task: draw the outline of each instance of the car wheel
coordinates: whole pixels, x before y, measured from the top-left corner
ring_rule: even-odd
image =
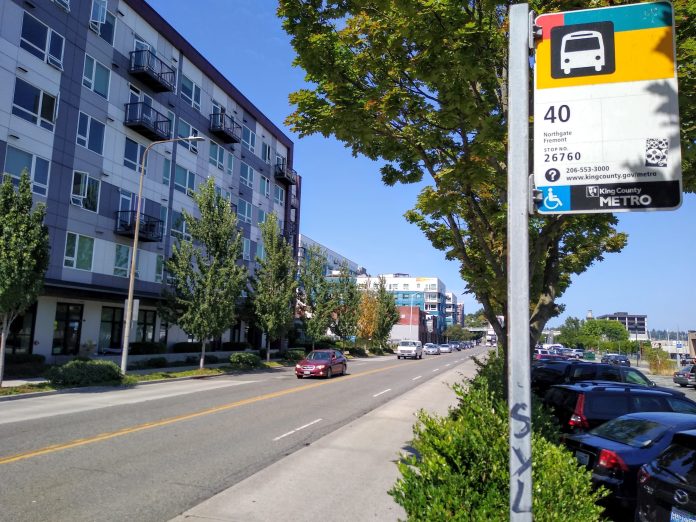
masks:
[[[303,377],[304,376],[298,375],[296,375],[297,379],[302,379]]]
[[[344,364],[343,367],[341,375],[344,376],[347,374],[347,364]]]
[[[685,384],[681,384],[680,382],[679,386],[682,387],[687,387],[687,385]]]
[[[331,379],[332,375],[332,371],[330,366],[327,370],[326,377],[326,379]]]

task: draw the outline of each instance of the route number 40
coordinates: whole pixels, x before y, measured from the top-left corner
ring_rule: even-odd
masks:
[[[555,123],[557,118],[561,122],[567,122],[570,117],[570,109],[568,105],[561,105],[557,107],[555,106],[550,106],[545,114],[544,119],[550,121],[551,123]]]

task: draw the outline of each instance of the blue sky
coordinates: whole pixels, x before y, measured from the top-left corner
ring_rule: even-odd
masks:
[[[438,276],[465,306],[467,313],[479,308],[474,297],[461,295],[465,286],[459,275],[457,262],[445,261],[443,252],[435,250],[416,227],[407,223],[402,215],[413,205],[422,185],[387,187],[380,182],[379,164],[362,157],[354,158],[346,148],[335,140],[316,136],[300,139],[282,123],[292,110],[287,98],[289,93],[303,87],[303,70],[291,66],[295,54],[275,14],[276,0],[208,0],[201,2],[178,0],[147,0],[159,13],[186,38],[248,98],[295,142],[294,166],[303,179],[301,232],[367,268],[370,274],[402,272],[417,276]],[[696,317],[692,294],[696,289],[696,242],[692,239],[696,218],[696,195],[686,195],[682,207],[674,212],[632,213],[620,214],[620,230],[629,233],[629,244],[621,254],[609,256],[577,277],[560,301],[566,305],[566,311],[549,325],[560,325],[567,316],[584,317],[589,309],[596,315],[621,311],[648,315],[649,328],[696,329]]]

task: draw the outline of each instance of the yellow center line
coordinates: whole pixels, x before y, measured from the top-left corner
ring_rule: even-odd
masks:
[[[228,410],[242,406],[287,395],[333,383],[339,383],[351,379],[382,372],[397,367],[404,366],[399,364],[389,366],[360,373],[347,375],[337,380],[330,380],[308,384],[297,387],[270,393],[233,402],[187,414],[180,415],[104,433],[91,437],[77,439],[64,443],[47,446],[39,449],[0,458],[0,465],[7,464],[65,450],[99,442],[150,429],[164,426]]]

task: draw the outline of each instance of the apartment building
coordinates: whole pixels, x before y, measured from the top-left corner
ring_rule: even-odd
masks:
[[[303,262],[306,258],[308,250],[313,247],[319,248],[323,252],[326,259],[325,268],[325,275],[328,277],[336,276],[344,264],[347,266],[349,271],[352,276],[356,276],[365,274],[365,269],[357,263],[353,261],[333,250],[303,234],[299,234],[299,262]]]
[[[134,341],[186,341],[187,335],[158,316],[157,304],[165,278],[164,262],[177,238],[189,238],[181,212],[197,213],[191,194],[211,176],[220,194],[229,199],[237,213],[244,238],[242,262],[254,271],[254,259],[264,255],[259,226],[271,212],[278,216],[282,230],[297,255],[301,188],[301,179],[293,169],[293,142],[144,0],[5,0],[0,3],[0,161],[5,175],[17,180],[24,169],[30,174],[35,201],[46,203],[51,252],[44,291],[35,306],[13,324],[8,349],[9,353],[34,353],[50,356],[74,355],[82,344],[92,344],[100,351],[117,350],[122,346],[124,303],[127,292],[140,171],[144,150],[155,141],[199,135],[204,141],[156,144],[147,155],[141,212],[135,295],[139,302]],[[224,336],[223,340],[244,340],[247,329],[242,323]]]
[[[649,335],[647,323],[647,315],[635,314],[630,314],[626,312],[616,312],[612,314],[606,314],[598,316],[597,319],[611,320],[620,322],[628,331],[630,340],[649,340]]]
[[[370,285],[375,288],[379,277],[383,277],[388,291],[392,292],[395,296],[396,305],[401,307],[417,306],[426,313],[426,324],[428,333],[433,335],[428,340],[437,343],[446,327],[446,288],[443,282],[435,277],[413,277],[408,274],[395,273],[393,274],[383,274],[377,277],[361,276],[357,278],[358,285]]]
[[[445,315],[446,327],[460,324],[460,319],[459,315],[460,311],[457,300],[457,295],[451,292],[445,292]]]

